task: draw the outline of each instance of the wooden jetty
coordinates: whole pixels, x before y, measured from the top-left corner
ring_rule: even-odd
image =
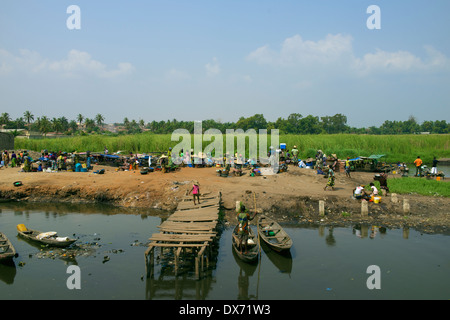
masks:
[[[193,254],[195,257],[195,274],[198,279],[204,267],[205,260],[208,268],[211,245],[217,235],[216,228],[218,222],[221,194],[218,194],[207,194],[200,197],[201,203],[194,205],[192,196],[186,195],[179,204],[176,211],[165,221],[158,227],[161,232],[153,234],[149,240],[151,241],[145,253],[145,260],[147,273],[147,277],[153,276],[155,253],[155,248],[160,248],[162,255],[163,249],[168,248],[174,251],[175,273],[179,266],[179,261],[181,254]]]

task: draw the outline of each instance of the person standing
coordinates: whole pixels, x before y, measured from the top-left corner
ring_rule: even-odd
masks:
[[[3,153],[2,158],[4,159],[2,159],[4,163],[4,167],[7,168],[9,163],[9,155],[7,150],[6,149]]]
[[[436,158],[435,156],[432,163],[432,167],[431,174],[432,175],[436,176],[437,174],[437,163],[439,162]]]
[[[249,221],[254,219],[256,215],[256,209],[255,211],[252,216],[251,216],[242,203],[241,202],[239,208],[237,211],[237,217],[239,225],[238,233],[239,239],[239,246],[241,254],[242,252],[244,247],[245,249],[245,253],[249,252],[247,247],[248,245],[249,225]]]
[[[199,205],[200,203],[200,198],[199,200],[200,193],[200,189],[198,181],[194,181],[193,184],[193,186],[190,192],[191,194],[192,192],[193,196],[194,205],[196,205],[196,198]]]
[[[291,151],[293,157],[293,161],[294,165],[297,165],[298,163],[298,159],[299,149],[298,151],[297,146],[294,145],[293,149]]]
[[[420,158],[420,156],[417,156],[417,158],[414,162],[414,163],[416,167],[416,176],[421,176],[422,174],[422,165],[423,161]]]
[[[13,149],[11,156],[11,167],[16,167],[17,163],[17,159],[15,151]]]
[[[345,162],[345,172],[347,177],[351,178],[350,173],[350,159],[348,156],[347,159]]]

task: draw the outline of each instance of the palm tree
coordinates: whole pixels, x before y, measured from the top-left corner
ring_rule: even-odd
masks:
[[[49,132],[52,126],[50,121],[47,116],[43,116],[40,120],[40,124],[39,128],[40,132],[44,134],[45,137],[48,132]]]
[[[0,126],[1,124],[3,128],[4,125],[7,125],[10,120],[10,118],[9,114],[5,112],[6,113],[2,113],[0,117]]]
[[[55,118],[55,117],[51,120],[52,124],[53,130],[55,130],[57,134],[58,133],[60,132],[62,128],[62,124],[59,118]]]
[[[77,118],[78,121],[80,128],[84,119],[84,116],[80,114],[79,115],[78,113]]]
[[[75,120],[71,120],[68,124],[68,128],[70,128],[72,132],[72,134],[77,131],[78,126]]]
[[[101,126],[102,125],[104,120],[105,120],[104,116],[100,114],[97,114],[95,118],[95,120],[98,126]]]
[[[63,116],[59,118],[58,119],[58,120],[61,126],[61,129],[63,132],[68,130],[69,128],[69,122],[67,118]]]
[[[93,129],[95,125],[95,121],[92,119],[86,118],[85,121],[85,126],[86,130],[90,130],[89,131]]]
[[[27,110],[28,111],[25,111],[23,115],[24,115],[25,121],[27,122],[28,130],[29,132],[30,130],[31,121],[33,121],[34,120],[34,116],[31,112]]]

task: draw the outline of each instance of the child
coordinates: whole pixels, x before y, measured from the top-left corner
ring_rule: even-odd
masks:
[[[193,184],[193,186],[190,192],[191,193],[192,191],[193,197],[194,205],[196,205],[196,198],[198,202],[198,204],[200,204],[199,195],[200,197],[200,192],[199,185],[198,181],[194,181]]]

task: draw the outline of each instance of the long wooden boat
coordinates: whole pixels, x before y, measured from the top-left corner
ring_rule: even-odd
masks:
[[[279,223],[272,219],[263,215],[258,218],[257,227],[260,238],[272,249],[278,252],[285,252],[289,250],[292,246],[293,242],[291,238],[280,225]]]
[[[6,261],[10,260],[16,256],[16,251],[14,247],[6,235],[1,232],[0,233],[0,261]]]
[[[235,252],[240,259],[246,262],[257,262],[260,249],[259,243],[257,237],[252,230],[249,225],[249,232],[247,246],[247,252],[243,251],[241,252],[239,245],[239,238],[238,234],[239,224],[234,229],[232,235],[232,246]]]
[[[74,243],[77,240],[67,237],[58,237],[56,232],[43,232],[31,229],[26,228],[22,225],[18,225],[17,228],[19,236],[29,240],[50,246],[57,247],[66,247]]]

